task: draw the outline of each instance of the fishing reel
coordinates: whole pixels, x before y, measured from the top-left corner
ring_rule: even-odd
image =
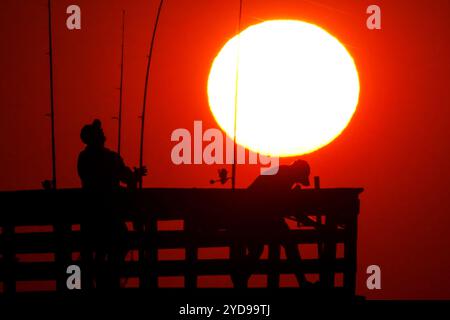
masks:
[[[210,180],[210,184],[214,184],[217,182],[221,182],[219,183],[224,184],[229,180],[231,180],[231,177],[228,177],[228,171],[224,168],[220,169],[218,169],[218,173],[219,179],[213,180],[215,179]]]

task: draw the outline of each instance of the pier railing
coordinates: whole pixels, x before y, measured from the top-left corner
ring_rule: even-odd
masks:
[[[266,246],[267,256],[257,261],[254,267],[254,273],[265,277],[264,287],[280,288],[280,276],[293,274],[299,270],[320,281],[320,287],[326,289],[340,288],[351,296],[355,294],[357,255],[357,219],[359,211],[359,195],[363,189],[342,188],[338,189],[317,189],[293,190],[287,194],[270,195],[243,189],[234,191],[223,189],[145,189],[141,191],[125,191],[107,195],[88,194],[80,190],[45,190],[6,192],[0,193],[0,202],[3,208],[0,214],[0,281],[2,294],[15,294],[24,283],[28,283],[27,289],[33,289],[33,283],[45,281],[51,283],[50,290],[67,291],[67,266],[79,265],[84,276],[83,250],[89,250],[83,240],[83,226],[89,223],[94,215],[120,214],[125,221],[138,221],[137,225],[145,226],[137,229],[130,228],[125,245],[133,254],[125,262],[121,270],[123,278],[136,279],[136,285],[141,288],[159,288],[163,280],[175,277],[182,280],[180,286],[187,288],[197,288],[200,277],[229,276],[236,268],[236,262],[229,258],[229,254],[220,258],[201,258],[198,252],[220,248],[229,253],[230,249],[245,251],[245,244],[249,241],[257,241]],[[312,257],[304,257],[302,264],[294,264],[283,257],[281,244],[287,237],[300,246],[308,245],[316,250]],[[292,225],[286,232],[267,232],[267,218],[270,214],[280,219],[292,217],[308,217],[316,223],[310,225]],[[165,259],[160,253],[168,249],[178,250],[182,254],[174,259]]]

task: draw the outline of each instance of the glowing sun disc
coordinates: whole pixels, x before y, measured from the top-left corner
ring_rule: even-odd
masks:
[[[234,122],[236,75],[237,63],[239,70],[238,74],[236,138],[238,144],[265,155],[280,156],[289,156],[300,155],[312,152],[332,142],[345,129],[355,112],[359,96],[359,82],[357,70],[352,58],[346,49],[338,40],[323,29],[313,24],[295,20],[272,20],[251,26],[228,41],[215,58],[210,71],[207,90],[210,108],[219,125],[231,139],[234,135]]]

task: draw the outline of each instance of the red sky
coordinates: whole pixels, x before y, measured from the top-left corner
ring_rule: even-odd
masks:
[[[450,206],[449,187],[450,65],[450,2],[445,0],[425,1],[380,1],[283,0],[244,0],[242,27],[271,19],[300,19],[320,25],[339,39],[354,57],[359,73],[361,85],[360,102],[354,118],[341,136],[328,146],[302,158],[310,162],[313,174],[321,177],[322,187],[364,187],[359,225],[358,292],[371,298],[450,298]],[[57,1],[53,5],[55,106],[58,182],[60,187],[77,187],[76,158],[82,146],[78,136],[81,126],[96,117],[102,119],[110,148],[116,147],[117,122],[111,118],[117,115],[120,53],[121,10],[125,8],[127,17],[124,85],[123,156],[129,165],[138,165],[139,116],[142,104],[146,57],[158,1],[96,0]],[[145,160],[150,172],[145,181],[145,187],[208,187],[210,179],[215,177],[217,168],[205,165],[174,166],[170,158],[171,147],[170,134],[176,128],[192,128],[194,120],[202,120],[204,128],[217,127],[209,110],[206,93],[208,72],[215,55],[236,30],[238,15],[238,1],[198,0],[167,0],[161,16],[154,53],[150,78]],[[0,5],[0,71],[0,190],[40,189],[40,181],[51,177],[50,140],[49,95],[47,15],[46,0],[3,0]],[[365,290],[365,268],[372,264],[380,265],[382,272],[382,291]],[[82,30],[70,31],[65,27],[66,8],[72,4],[80,5],[82,12]],[[366,28],[366,7],[376,2],[382,9],[382,30],[372,31]],[[246,187],[259,172],[258,167],[238,166],[237,187]]]

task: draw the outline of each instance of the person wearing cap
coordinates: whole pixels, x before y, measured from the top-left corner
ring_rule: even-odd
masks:
[[[282,165],[278,167],[278,172],[274,175],[261,175],[257,177],[254,181],[248,188],[250,190],[271,191],[283,192],[291,190],[295,186],[310,186],[310,168],[309,164],[305,161],[300,159],[295,161],[289,165]]]
[[[123,207],[116,200],[112,193],[123,189],[120,184],[125,184],[128,189],[134,189],[141,178],[148,173],[145,167],[133,171],[126,166],[119,154],[105,147],[106,138],[103,131],[100,120],[96,119],[90,124],[83,126],[79,137],[86,146],[79,154],[77,167],[83,190],[89,193],[89,203],[87,219],[81,226],[86,248],[85,255],[88,272],[96,282],[96,287],[106,289],[116,288],[120,287],[120,270],[127,252],[126,242],[128,238],[128,231],[120,208]]]
[[[276,175],[259,175],[247,189],[268,197],[287,192],[294,188],[301,188],[301,186],[310,186],[310,166],[305,160],[298,160],[289,165],[280,165]],[[252,221],[251,228],[257,228],[259,233],[264,234],[281,235],[281,239],[280,244],[284,247],[287,260],[296,265],[300,265],[302,260],[296,243],[290,240],[288,236],[289,227],[282,216],[274,215],[266,215],[262,216],[258,216],[258,221]],[[232,259],[235,259],[237,268],[236,272],[231,276],[236,287],[245,287],[257,261],[261,256],[265,245],[257,241],[249,241],[245,244],[249,253],[244,256],[237,251],[231,251]],[[301,287],[306,287],[312,284],[306,280],[304,273],[299,270],[295,274],[298,282]],[[245,227],[249,228],[249,223],[244,223]],[[303,221],[306,223],[310,222],[308,218],[304,218],[309,221]],[[264,200],[259,204],[264,206]],[[286,237],[282,236],[286,233]]]
[[[147,174],[146,167],[132,170],[124,164],[123,159],[115,152],[105,147],[106,138],[102,129],[100,120],[96,119],[92,124],[86,125],[82,129],[80,135],[81,140],[86,146],[84,150],[80,152],[78,159],[78,172],[82,185],[83,189],[91,191],[99,191],[103,192],[116,190],[120,188],[121,183],[125,183],[128,188],[136,188],[137,184],[141,178]]]

